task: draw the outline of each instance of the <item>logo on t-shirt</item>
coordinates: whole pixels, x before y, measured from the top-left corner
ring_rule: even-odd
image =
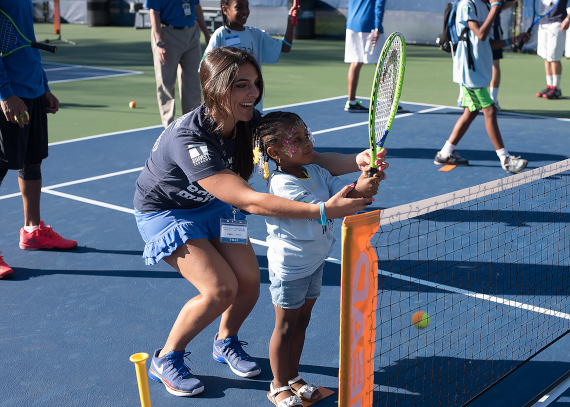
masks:
[[[203,144],[199,144],[197,145],[189,145],[188,147],[190,156],[194,165],[197,166],[206,162],[211,159],[209,153],[207,145]]]

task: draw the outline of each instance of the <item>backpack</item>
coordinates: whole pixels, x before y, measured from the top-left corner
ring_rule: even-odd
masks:
[[[457,7],[460,0],[454,0],[453,2],[447,4],[444,13],[443,32],[437,37],[436,41],[442,50],[449,53],[456,51],[459,41],[466,41],[468,52],[468,68],[475,70],[472,55],[471,43],[468,34],[469,28],[465,27],[460,34],[457,33],[456,24]],[[477,10],[475,5],[472,0],[468,0],[473,6],[477,16]]]

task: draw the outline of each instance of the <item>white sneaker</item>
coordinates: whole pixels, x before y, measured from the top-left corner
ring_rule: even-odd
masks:
[[[506,162],[507,163],[503,162],[501,164],[503,169],[507,172],[512,174],[516,174],[522,172],[526,167],[528,163],[528,161],[519,157],[511,156],[509,156]]]

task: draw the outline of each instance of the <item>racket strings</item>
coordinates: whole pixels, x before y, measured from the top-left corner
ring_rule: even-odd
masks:
[[[375,136],[378,147],[382,147],[381,142],[390,123],[392,114],[396,112],[397,106],[394,106],[395,96],[397,92],[400,72],[403,58],[401,41],[399,37],[396,37],[388,49],[382,69],[379,74],[375,107]]]
[[[560,1],[554,0],[535,0],[534,5],[534,10],[535,14],[542,17],[551,12],[558,3]]]
[[[7,53],[13,48],[16,41],[16,33],[12,24],[6,16],[0,14],[0,55]]]

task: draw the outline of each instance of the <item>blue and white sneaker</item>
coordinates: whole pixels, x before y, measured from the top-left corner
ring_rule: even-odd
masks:
[[[178,396],[193,396],[201,393],[204,389],[202,382],[194,376],[184,362],[184,357],[188,356],[191,352],[179,351],[171,351],[166,356],[158,357],[161,349],[158,349],[154,352],[148,373],[149,377],[155,381],[162,382],[169,393]]]
[[[226,339],[218,340],[216,335],[213,344],[213,358],[219,362],[228,364],[231,370],[237,375],[241,377],[252,377],[261,373],[261,369],[254,359],[243,350],[242,346],[247,344],[247,342],[239,341],[237,335],[230,337]]]

